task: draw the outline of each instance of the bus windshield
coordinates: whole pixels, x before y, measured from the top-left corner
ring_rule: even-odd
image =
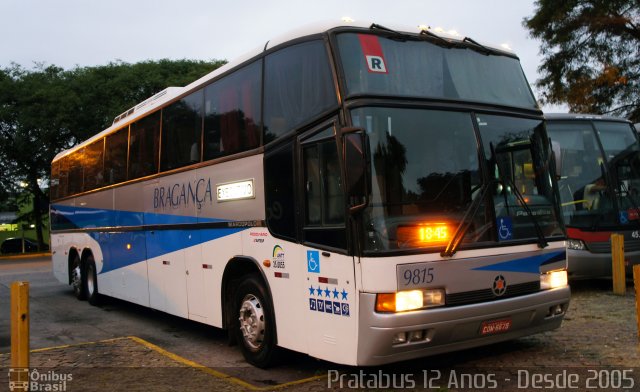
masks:
[[[342,33],[337,36],[340,57],[346,82],[347,96],[368,95],[404,96],[478,102],[537,109],[537,105],[517,58],[495,53],[480,52],[471,47],[443,47],[424,40],[399,40],[368,34]]]
[[[609,121],[548,121],[547,126],[549,137],[560,145],[561,151],[562,171],[560,175],[559,187],[563,213],[567,226],[595,230],[599,228],[635,224],[639,223],[637,210],[640,203],[640,168],[639,145],[633,130],[628,123]]]
[[[463,247],[473,243],[487,243],[536,240],[536,222],[545,236],[563,235],[553,204],[553,191],[548,162],[549,149],[541,137],[543,129],[541,121],[492,115],[474,115],[469,112],[447,111],[415,108],[361,107],[351,111],[353,125],[365,128],[368,136],[371,161],[371,189],[370,202],[364,214],[365,234],[365,250],[369,252],[431,247],[435,251],[443,250],[475,198],[485,195],[476,213],[470,217],[471,223],[462,240]],[[527,212],[518,196],[518,192],[531,211]],[[478,148],[478,138],[482,140],[483,148]],[[474,121],[481,134],[476,134]]]

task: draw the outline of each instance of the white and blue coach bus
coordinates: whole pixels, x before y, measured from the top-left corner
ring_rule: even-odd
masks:
[[[57,279],[72,286],[77,297],[95,304],[101,295],[114,297],[228,330],[250,363],[264,368],[273,362],[282,347],[337,363],[353,365],[376,365],[503,341],[559,327],[569,303],[563,231],[553,156],[541,113],[515,54],[474,41],[425,29],[392,29],[375,24],[346,23],[313,27],[267,43],[261,49],[182,88],[169,88],[116,117],[112,126],[83,143],[56,156],[52,164],[51,209],[53,264]]]

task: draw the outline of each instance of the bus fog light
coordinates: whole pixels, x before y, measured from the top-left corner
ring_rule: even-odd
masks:
[[[558,316],[564,314],[564,307],[561,305],[554,305],[549,308],[549,311],[546,317],[548,318],[551,317]]]
[[[406,332],[399,332],[401,333],[397,333],[393,338],[392,343],[393,345],[402,344],[407,342],[407,336]]]
[[[409,334],[409,341],[413,342],[420,341],[424,340],[425,336],[425,331],[421,330],[416,330],[418,331],[411,331]]]
[[[553,289],[568,286],[568,278],[566,270],[561,270],[559,271],[552,271],[547,273],[541,274],[540,279],[540,285],[542,290]]]
[[[395,293],[385,293],[377,294],[376,299],[376,312],[400,312],[445,305],[445,293],[443,289],[422,289],[418,290],[403,291]]]
[[[573,250],[584,250],[586,247],[583,241],[582,240],[572,239],[567,239],[566,244],[567,248]]]

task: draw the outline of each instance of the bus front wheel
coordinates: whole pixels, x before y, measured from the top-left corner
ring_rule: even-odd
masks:
[[[257,367],[265,368],[275,364],[278,353],[275,336],[273,311],[264,286],[259,278],[252,275],[241,282],[236,292],[234,306],[237,321],[234,330],[243,355],[248,362]]]

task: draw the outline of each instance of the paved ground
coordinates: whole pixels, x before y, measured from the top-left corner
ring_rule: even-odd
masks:
[[[376,368],[357,368],[341,367],[294,353],[289,354],[281,366],[267,371],[254,368],[246,364],[236,349],[226,344],[226,334],[220,330],[116,300],[109,300],[98,309],[76,300],[67,287],[56,282],[51,273],[49,258],[36,259],[0,260],[0,385],[7,385],[10,347],[9,324],[9,284],[17,280],[30,280],[32,367],[42,379],[41,385],[56,385],[68,391],[109,391],[118,390],[161,391],[184,390],[270,390],[283,388],[296,391],[317,391],[354,387],[374,389],[378,387],[417,389],[432,386],[434,390],[514,390],[519,386],[531,390],[536,386],[550,387],[542,390],[564,390],[565,383],[577,377],[578,390],[640,390],[640,352],[635,317],[635,300],[630,289],[626,298],[610,295],[610,281],[574,282],[572,303],[562,329],[501,344]]]

